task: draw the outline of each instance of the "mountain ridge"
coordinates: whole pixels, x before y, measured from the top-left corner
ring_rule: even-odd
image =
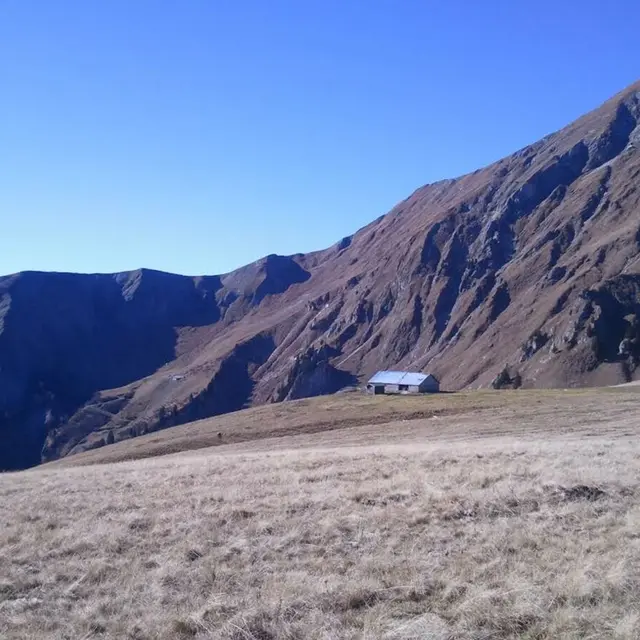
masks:
[[[516,372],[526,386],[567,386],[607,384],[632,380],[640,357],[639,305],[640,279],[640,153],[640,83],[635,83],[580,119],[507,157],[468,174],[419,187],[386,214],[325,250],[283,257],[272,254],[229,273],[215,276],[184,276],[146,269],[110,274],[64,274],[23,271],[0,279],[0,468],[19,468],[119,439],[256,404],[333,392],[385,367],[430,368],[449,389],[488,385],[503,369],[509,381]]]

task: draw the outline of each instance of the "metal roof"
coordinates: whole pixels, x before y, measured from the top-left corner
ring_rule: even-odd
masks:
[[[401,371],[379,371],[369,380],[369,384],[401,384],[405,385],[418,386],[423,383],[426,379],[433,376],[429,374]]]

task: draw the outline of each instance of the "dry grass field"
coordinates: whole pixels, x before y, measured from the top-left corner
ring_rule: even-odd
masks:
[[[607,390],[483,393],[420,398],[365,398],[351,394],[259,409],[181,427],[86,453],[26,472],[0,475],[0,639],[225,639],[232,640],[356,639],[640,638],[640,395],[637,388]]]

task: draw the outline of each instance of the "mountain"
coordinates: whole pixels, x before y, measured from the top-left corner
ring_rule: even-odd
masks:
[[[21,468],[102,444],[247,406],[333,392],[363,380],[376,369],[388,367],[427,369],[438,376],[444,389],[487,386],[567,386],[612,384],[634,379],[640,355],[640,87],[638,82],[569,126],[492,165],[465,176],[424,186],[376,221],[324,251],[287,257],[272,255],[227,275],[206,277],[187,277],[146,270],[109,275],[83,275],[27,272],[0,278],[0,469]]]

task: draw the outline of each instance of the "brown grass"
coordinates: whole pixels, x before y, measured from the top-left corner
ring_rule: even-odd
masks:
[[[599,419],[610,419],[611,415],[602,413],[604,406],[615,411],[621,408],[616,403],[606,402],[602,406],[601,397],[607,398],[613,393],[622,403],[622,409],[636,402],[638,388],[600,389],[535,390],[499,393],[491,391],[477,391],[418,396],[370,396],[360,393],[350,393],[262,406],[195,422],[120,442],[115,445],[80,453],[53,463],[62,466],[126,461],[212,447],[223,446],[227,451],[230,444],[248,443],[252,449],[287,446],[309,446],[310,442],[341,446],[354,433],[356,437],[355,444],[366,444],[372,436],[385,443],[389,436],[389,424],[403,423],[391,428],[395,437],[397,431],[405,438],[410,428],[426,437],[441,436],[444,429],[449,432],[461,423],[460,437],[491,434],[496,419],[507,423],[510,430],[517,429],[523,434],[530,431],[547,430],[547,418],[568,422],[574,428],[578,414],[593,422],[595,412]],[[479,430],[480,422],[489,424],[488,432]],[[505,427],[502,423],[496,432],[502,433]],[[311,437],[290,439],[302,435]],[[471,419],[473,430],[468,428]]]
[[[640,492],[637,393],[620,392],[495,394],[502,406],[465,413],[260,440],[158,458],[91,466],[50,465],[32,471],[0,476],[0,638],[258,639],[417,638],[637,638],[640,625]]]

